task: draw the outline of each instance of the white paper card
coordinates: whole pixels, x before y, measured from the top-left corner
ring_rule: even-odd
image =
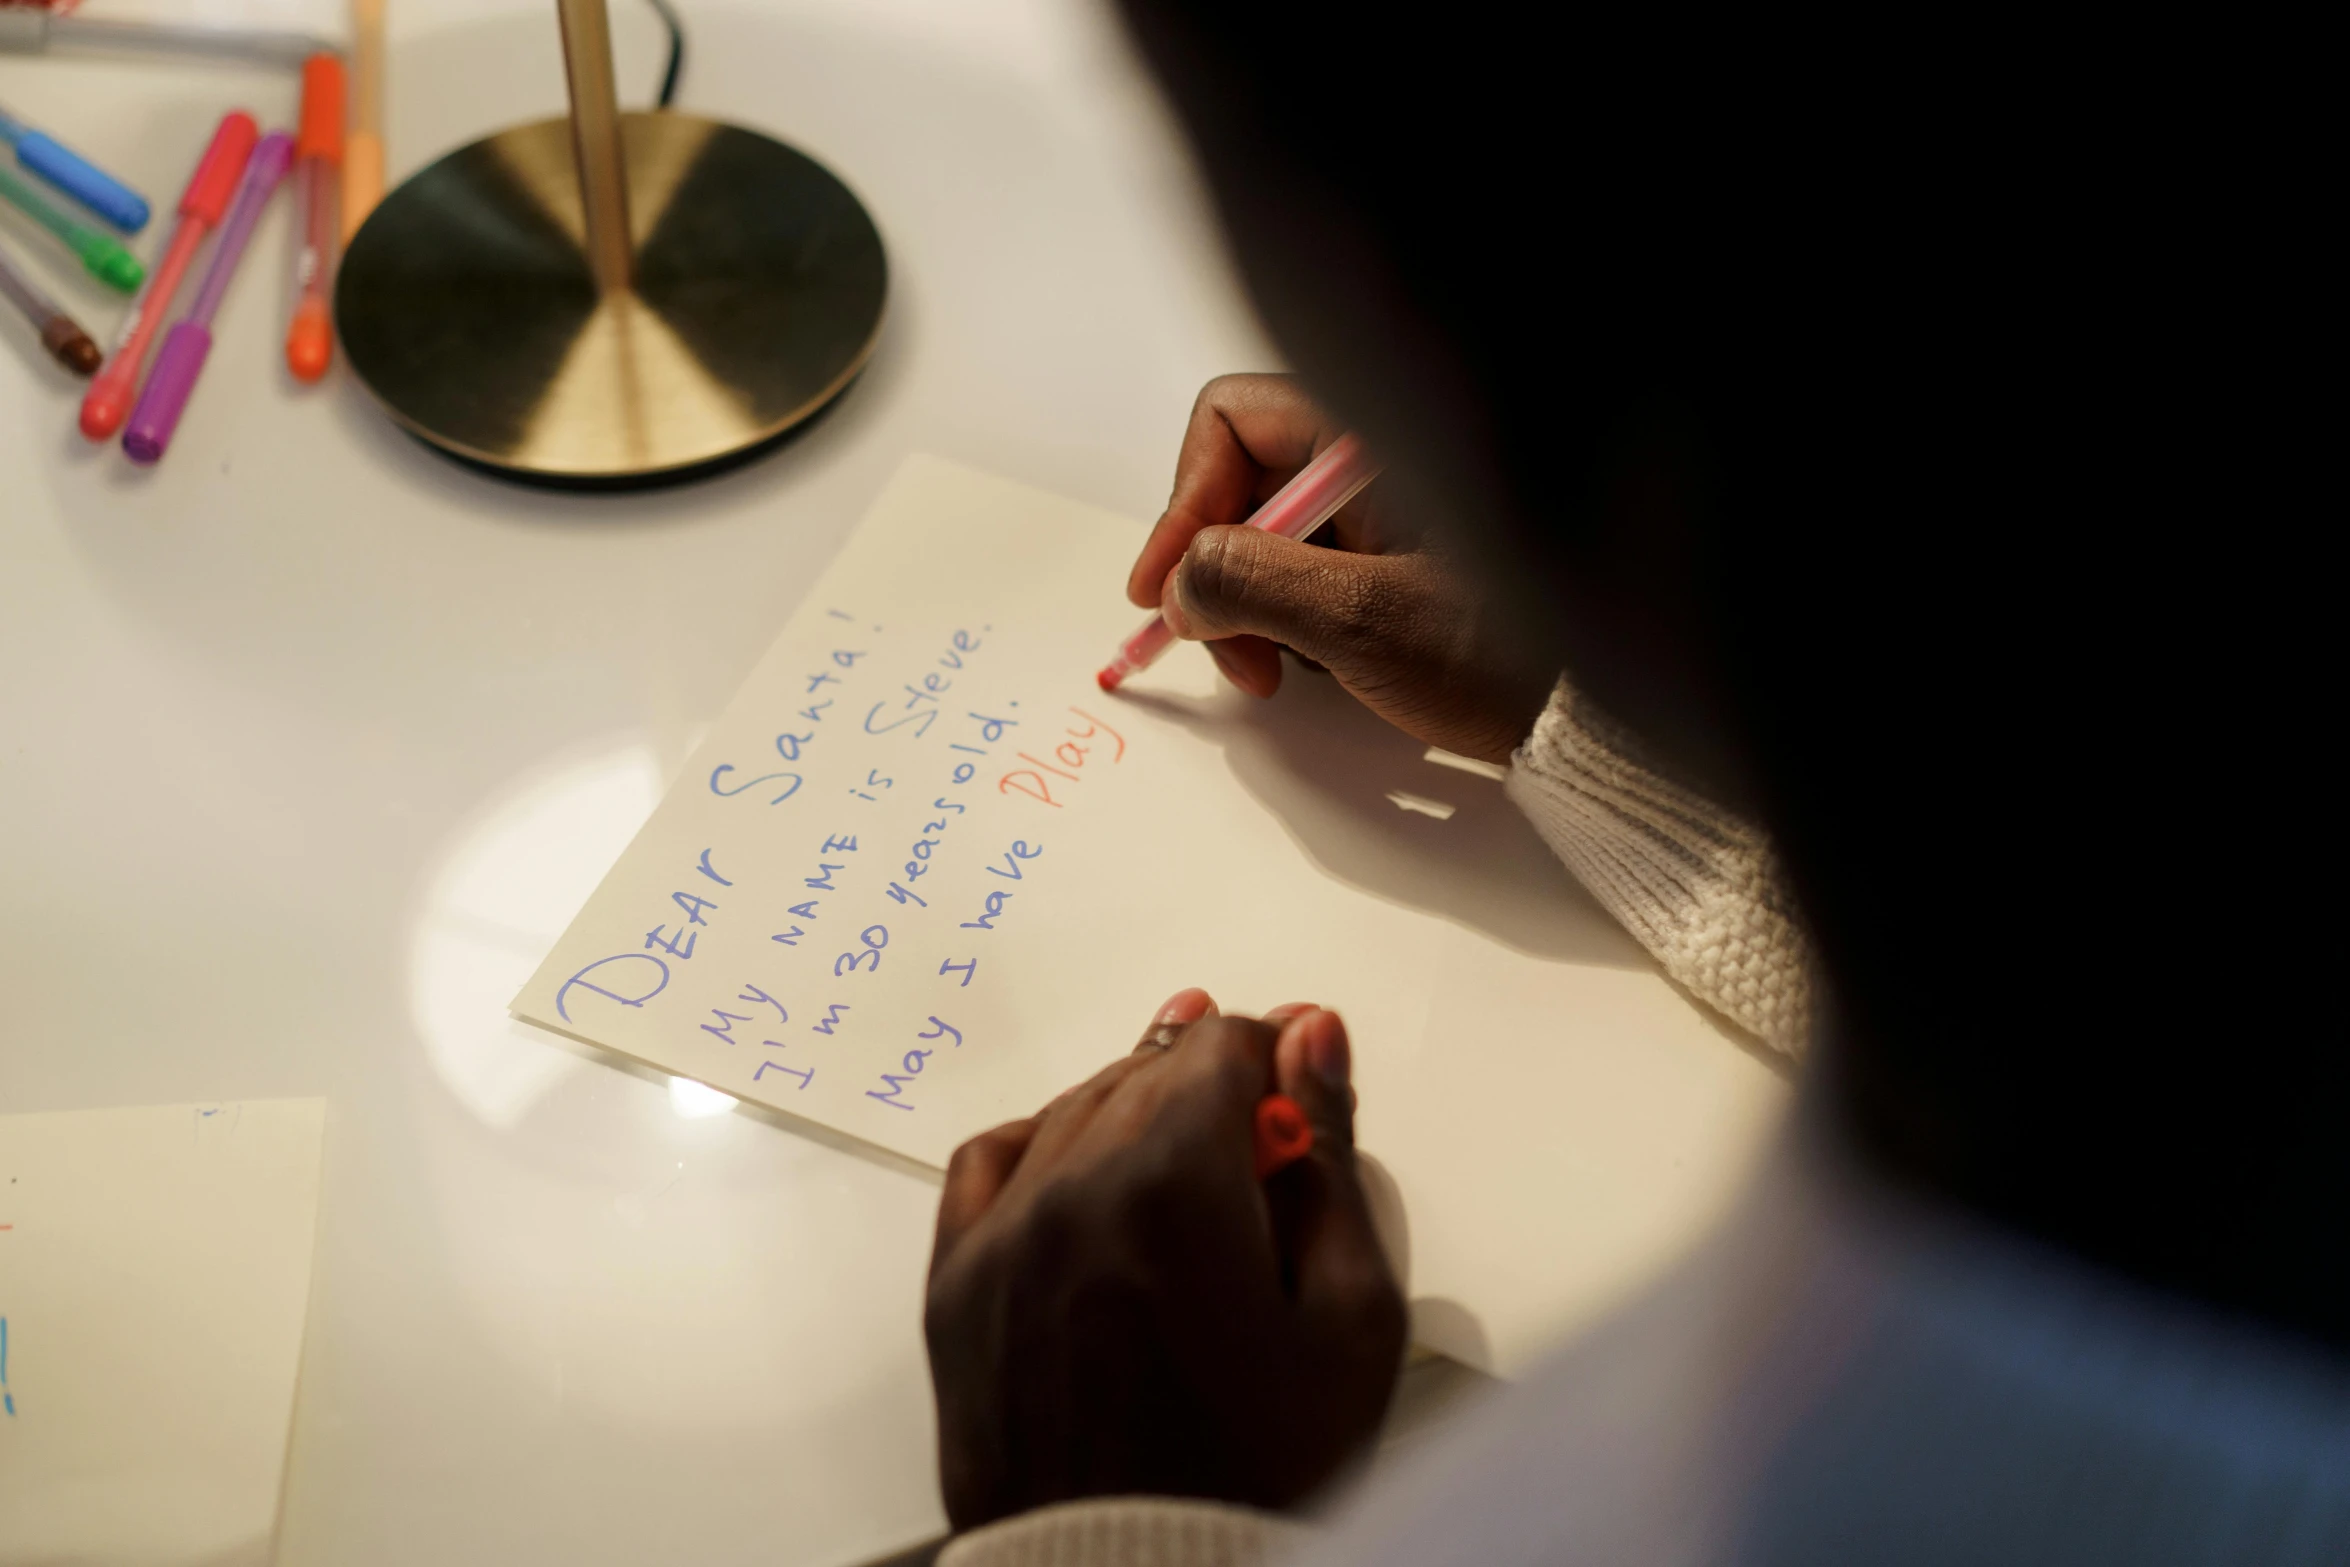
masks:
[[[524,1017],[933,1166],[976,1131],[1029,1112],[1130,1049],[1167,996],[1197,984],[1228,1010],[1310,1000],[1340,1009],[1356,1042],[1366,1148],[1389,1127],[1412,1226],[1502,1235],[1476,1216],[1411,1208],[1414,1153],[1480,1131],[1447,1114],[1441,1127],[1378,1098],[1383,1080],[1401,1086],[1435,1049],[1465,1087],[1445,1100],[1508,1095],[1518,1062],[1552,1048],[1526,1036],[1530,993],[1566,1011],[1592,980],[1615,999],[1610,1014],[1674,1037],[1663,1048],[1666,1076],[1626,1113],[1705,1122],[1699,1141],[1724,1150],[1660,1175],[1677,1235],[1707,1215],[1775,1102],[1778,1084],[1651,973],[1645,958],[1580,892],[1502,795],[1499,782],[1432,762],[1322,676],[1294,669],[1282,695],[1258,704],[1221,683],[1199,648],[1179,647],[1114,698],[1091,675],[1141,619],[1119,591],[1143,532],[1132,522],[938,460],[915,458],[876,503],[635,840],[513,1005]],[[1728,1086],[1694,1099],[1667,1085],[1695,1053]],[[1507,1039],[1480,1032],[1475,995],[1508,992]],[[1481,962],[1501,965],[1515,986],[1472,986],[1466,1012],[1453,976]],[[1610,1253],[1573,1269],[1595,1299],[1623,1281]],[[1491,1192],[1463,1199],[1518,1222],[1526,1193]],[[1488,1287],[1471,1277],[1437,1282],[1475,1295]],[[1609,1174],[1657,1187],[1645,1168]]]
[[[262,1567],[271,1557],[308,1298],[318,1193],[324,1102],[297,1100],[1,1116],[0,1128],[0,1563],[90,1562]]]
[[[228,28],[304,30],[332,39],[348,36],[350,8],[346,0],[104,0],[97,4],[85,4],[80,13],[84,18],[112,23],[134,23],[160,25],[197,25]]]

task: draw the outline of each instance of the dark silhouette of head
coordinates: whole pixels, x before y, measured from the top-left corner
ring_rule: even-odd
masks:
[[[2283,436],[2244,365],[2273,232],[2227,179],[2224,107],[2164,74],[2113,69],[2067,37],[2020,39],[1946,19],[1875,28],[1654,11],[1590,20],[1473,3],[1426,12],[1202,0],[1122,0],[1199,154],[1246,280],[1275,338],[1322,399],[1388,456],[1391,478],[1446,518],[1587,690],[1693,779],[1761,814],[1778,836],[1826,959],[1835,1002],[1815,1086],[1850,1147],[1878,1173],[2173,1291],[2350,1345],[2350,1137],[2342,1029],[2309,989],[2330,972],[2265,872],[2286,849],[2260,823],[2303,784],[2288,657],[2219,623],[2249,593],[2292,630],[2299,588],[2259,478]],[[2234,267],[2212,263],[2209,225],[2227,225]],[[2335,852],[2300,840],[2313,875]]]

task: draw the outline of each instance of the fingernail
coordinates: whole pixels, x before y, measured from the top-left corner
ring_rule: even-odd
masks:
[[[1317,1009],[1314,1003],[1288,1003],[1270,1009],[1262,1015],[1261,1021],[1280,1027],[1301,1016]]]
[[[1300,1027],[1304,1030],[1303,1045],[1307,1065],[1333,1092],[1348,1089],[1351,1066],[1351,1052],[1344,1024],[1335,1012],[1319,1009],[1301,1020]]]
[[[1186,1029],[1215,1012],[1215,1005],[1209,992],[1197,987],[1188,987],[1172,995],[1161,1007],[1137,1048],[1148,1046],[1170,1049],[1181,1039]]]
[[[1245,687],[1240,674],[1220,641],[1211,640],[1204,644],[1212,659],[1227,680],[1237,686]]]
[[[1187,1026],[1203,1018],[1213,1006],[1211,995],[1202,988],[1191,987],[1175,993],[1161,1008],[1155,1020],[1156,1026]]]

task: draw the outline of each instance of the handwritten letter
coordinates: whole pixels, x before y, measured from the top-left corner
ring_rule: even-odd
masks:
[[[1114,699],[1090,678],[1137,617],[1118,589],[1143,532],[1132,523],[927,458],[901,471],[737,697],[649,823],[514,1005],[519,1015],[937,1166],[970,1134],[1035,1107],[1128,1049],[1164,995],[1193,982],[1260,1008],[1302,994],[1347,995],[1354,1018],[1416,1026],[1420,979],[1358,958],[1377,939],[1411,944],[1413,919],[1332,882],[1235,780],[1217,741],[1219,693],[1209,661],[1187,647]]]

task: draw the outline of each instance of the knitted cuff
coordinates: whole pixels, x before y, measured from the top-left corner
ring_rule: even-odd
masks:
[[[1648,949],[1671,979],[1747,1032],[1792,1057],[1809,1043],[1816,973],[1811,950],[1774,851],[1761,830],[1646,765],[1636,740],[1561,679],[1529,738],[1514,755],[1505,790],[1574,875]]]
[[[1155,1497],[1124,1497],[1064,1503],[1021,1514],[956,1538],[937,1558],[937,1567],[1256,1567],[1285,1555],[1309,1537],[1304,1527],[1260,1512],[1212,1502]]]

